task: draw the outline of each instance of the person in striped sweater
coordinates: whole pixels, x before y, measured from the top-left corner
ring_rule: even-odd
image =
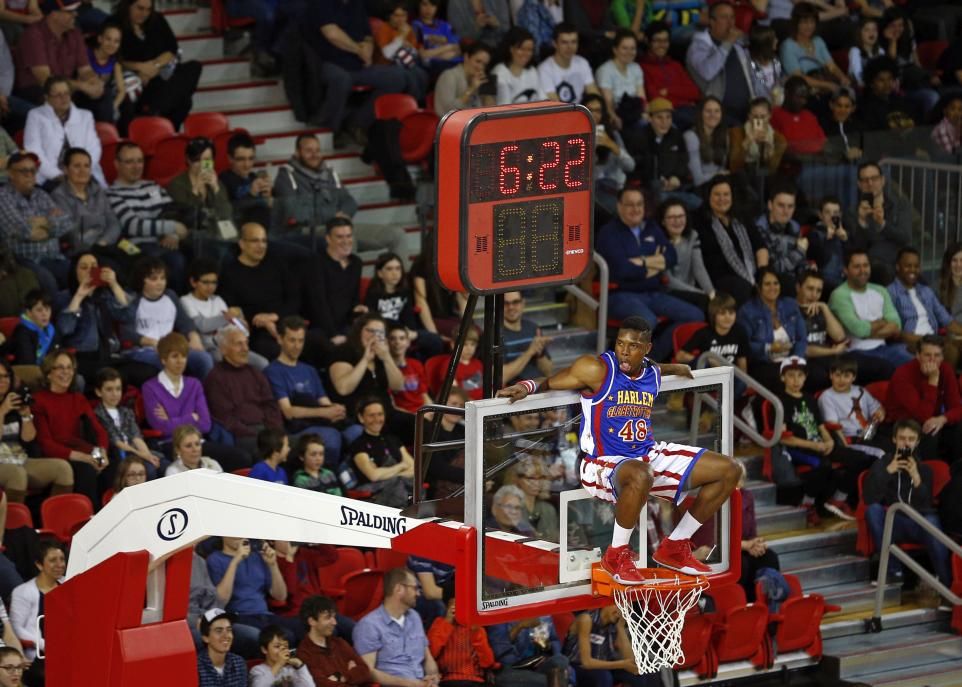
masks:
[[[116,156],[117,178],[107,192],[110,205],[121,224],[123,237],[132,246],[128,249],[133,255],[137,252],[160,257],[166,264],[171,285],[179,294],[185,290],[185,258],[179,247],[189,234],[188,227],[181,221],[166,218],[173,208],[173,202],[166,190],[156,183],[143,178],[145,157],[142,150],[136,143],[126,142],[117,145]]]

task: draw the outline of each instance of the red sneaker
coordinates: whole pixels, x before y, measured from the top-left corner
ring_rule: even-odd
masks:
[[[601,566],[617,583],[625,585],[635,585],[644,583],[644,579],[639,573],[635,564],[634,553],[629,545],[619,547],[609,546],[601,561]]]
[[[846,502],[838,500],[831,499],[825,501],[824,508],[829,512],[844,520],[852,521],[856,519],[853,511],[849,505]]]
[[[806,507],[806,522],[809,527],[817,527],[821,525],[821,518],[818,513],[817,508],[814,504],[808,504]]]
[[[691,575],[704,575],[712,571],[709,566],[696,559],[692,554],[692,545],[690,539],[676,540],[664,538],[653,556],[655,562],[664,567]]]

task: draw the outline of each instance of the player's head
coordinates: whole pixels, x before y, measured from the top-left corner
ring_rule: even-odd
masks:
[[[639,316],[629,316],[623,320],[617,334],[614,349],[620,368],[625,373],[635,377],[640,373],[646,357],[652,348],[652,329],[650,324],[643,318]]]
[[[851,387],[857,375],[858,367],[857,363],[854,359],[841,357],[834,359],[830,364],[829,371],[833,390],[840,392],[847,392]]]

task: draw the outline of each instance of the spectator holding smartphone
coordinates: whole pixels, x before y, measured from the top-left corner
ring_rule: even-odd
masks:
[[[864,484],[863,498],[866,504],[866,519],[876,552],[880,551],[887,506],[901,501],[919,511],[928,522],[941,530],[941,524],[933,504],[933,477],[931,468],[921,463],[915,453],[923,430],[916,420],[905,419],[895,422],[893,436],[895,452],[876,461],[871,467]],[[915,543],[925,545],[931,564],[943,585],[950,585],[952,578],[948,548],[902,513],[896,513],[893,524],[892,543]],[[901,563],[894,556],[889,558],[887,582],[902,581]]]
[[[225,188],[229,199],[233,205],[234,221],[239,227],[244,221],[251,220],[265,226],[270,226],[271,216],[271,209],[273,205],[272,184],[265,169],[255,173],[256,150],[254,140],[246,133],[241,132],[230,137],[227,144],[229,168],[221,173],[219,177],[220,184]]]
[[[233,210],[225,187],[221,185],[214,168],[214,145],[208,138],[199,137],[189,140],[185,152],[188,169],[172,179],[167,190],[174,201],[193,213],[188,218],[187,224],[193,229],[209,230],[212,235],[216,235],[218,222],[232,219]]]

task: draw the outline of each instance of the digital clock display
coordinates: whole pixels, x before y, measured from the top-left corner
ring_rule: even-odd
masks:
[[[584,106],[547,102],[453,111],[440,121],[437,137],[437,193],[436,268],[440,282],[448,289],[484,295],[513,290],[571,283],[582,277],[592,261],[593,169],[595,124]]]
[[[570,135],[547,138],[536,138],[502,143],[473,145],[470,149],[469,174],[469,202],[472,203],[583,191],[589,186],[588,169],[589,142],[586,135]]]

